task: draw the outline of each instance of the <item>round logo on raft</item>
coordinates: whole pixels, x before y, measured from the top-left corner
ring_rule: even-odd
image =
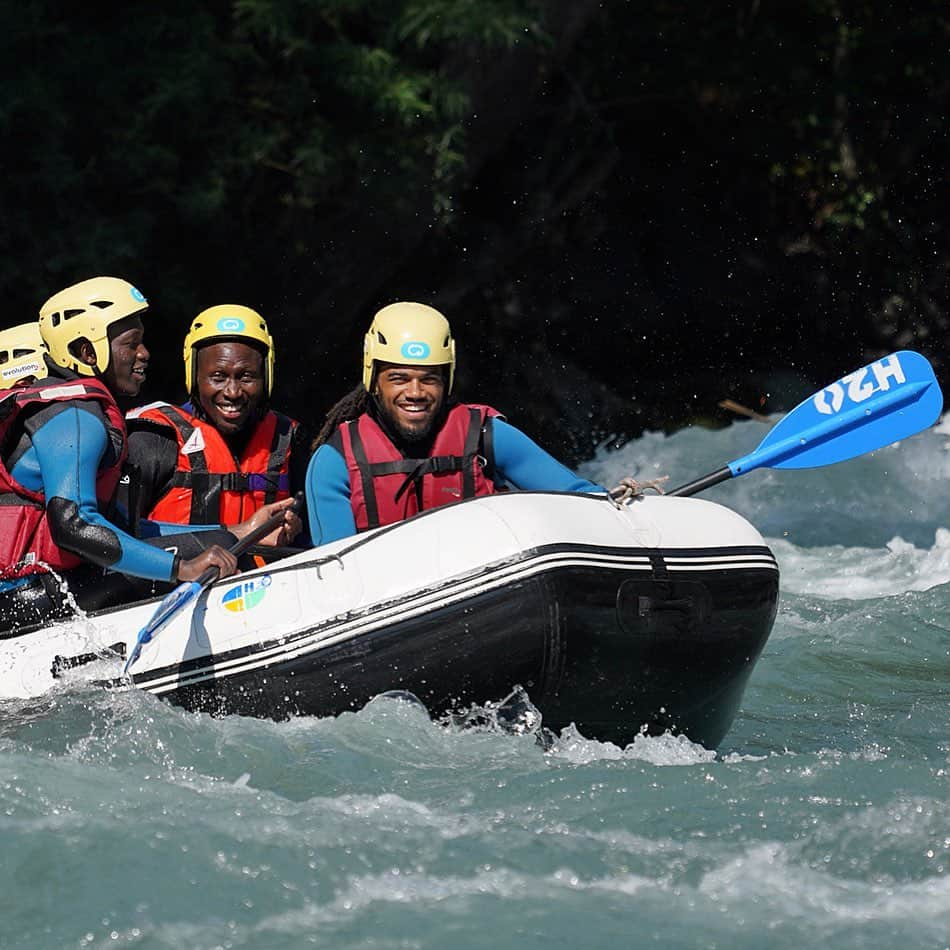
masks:
[[[429,356],[431,351],[429,345],[421,341],[407,341],[402,346],[400,350],[401,355],[409,359],[424,359]]]
[[[267,593],[267,588],[273,583],[269,574],[261,577],[242,582],[229,589],[223,594],[221,603],[224,608],[235,613],[251,610],[260,605]]]
[[[145,297],[134,285],[131,289],[131,297],[138,302],[143,303],[147,302]]]
[[[239,318],[235,317],[226,317],[218,320],[215,327],[220,331],[230,333],[242,333],[245,329],[245,322]]]

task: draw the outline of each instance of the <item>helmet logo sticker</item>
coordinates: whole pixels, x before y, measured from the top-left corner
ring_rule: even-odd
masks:
[[[215,327],[221,332],[239,333],[245,331],[245,325],[244,321],[236,317],[226,317],[218,320]]]
[[[237,584],[224,593],[221,600],[221,605],[230,612],[239,613],[254,609],[262,602],[272,581],[269,574],[264,576]]]
[[[19,375],[35,374],[40,372],[42,366],[37,362],[31,362],[4,369],[0,374],[4,379],[17,377]]]
[[[401,355],[410,359],[424,359],[429,356],[431,350],[427,343],[419,341],[407,341],[402,346],[400,350]]]
[[[130,289],[131,295],[133,299],[139,302],[146,302],[146,298],[144,296],[136,287],[132,286]]]

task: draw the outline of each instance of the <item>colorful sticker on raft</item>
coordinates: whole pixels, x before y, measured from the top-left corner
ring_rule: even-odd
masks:
[[[225,317],[218,320],[216,326],[219,331],[227,333],[242,333],[245,329],[245,322],[239,318],[235,317]]]
[[[402,346],[400,351],[402,356],[409,359],[424,359],[430,355],[430,348],[427,343],[420,341],[407,341]]]
[[[265,597],[272,580],[270,575],[263,576],[239,583],[225,592],[222,597],[222,606],[229,611],[237,613],[252,610],[261,604]]]

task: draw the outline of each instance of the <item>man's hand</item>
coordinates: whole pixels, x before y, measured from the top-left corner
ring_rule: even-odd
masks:
[[[267,546],[284,546],[290,544],[302,529],[302,523],[300,518],[292,508],[296,499],[289,498],[263,506],[251,517],[237,525],[228,528],[239,540],[274,516],[282,512],[284,516],[282,522],[277,525],[272,532],[256,543]]]
[[[228,550],[218,545],[214,545],[192,559],[180,561],[178,571],[177,580],[181,582],[196,580],[204,571],[211,567],[217,567],[219,571],[219,577],[224,578],[237,572],[237,558]]]

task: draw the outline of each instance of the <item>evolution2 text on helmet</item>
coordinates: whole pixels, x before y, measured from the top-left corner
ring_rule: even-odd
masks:
[[[44,358],[47,349],[40,333],[38,324],[34,321],[16,326],[0,332],[0,389],[10,388],[21,379],[32,377],[38,379],[46,377],[48,372]]]

